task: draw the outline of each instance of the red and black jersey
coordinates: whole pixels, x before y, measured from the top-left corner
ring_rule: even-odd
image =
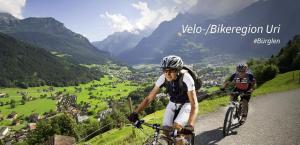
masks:
[[[245,75],[241,75],[237,73],[234,74],[233,73],[229,79],[229,81],[233,82],[235,84],[235,88],[239,90],[245,91],[249,91],[247,90],[251,89],[252,85],[254,84],[255,80],[254,76],[252,74],[246,73]]]

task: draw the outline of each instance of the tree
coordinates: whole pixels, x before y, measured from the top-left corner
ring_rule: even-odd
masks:
[[[277,66],[273,64],[259,63],[261,64],[253,64],[251,67],[252,72],[257,81],[257,84],[260,85],[265,82],[274,78],[279,72],[279,70]]]
[[[75,121],[72,117],[67,114],[62,114],[52,118],[49,120],[43,120],[37,123],[37,127],[34,131],[29,133],[26,142],[29,144],[41,144],[45,142],[49,137],[55,135],[53,134],[58,134],[63,135],[76,137],[74,138],[79,139],[78,129]]]
[[[27,100],[28,102],[28,97],[24,94],[22,94],[22,98],[21,103],[23,106],[26,102]]]
[[[300,51],[299,51],[296,56],[293,60],[292,65],[292,69],[295,70],[299,70],[300,68]]]
[[[4,145],[5,144],[1,141],[3,140],[0,140],[0,145]]]
[[[286,47],[282,48],[276,57],[272,58],[272,61],[276,62],[276,64],[279,68],[281,73],[294,70],[300,69],[300,36],[298,35],[297,35],[292,39],[294,40],[289,41],[289,42]]]
[[[15,108],[16,104],[16,101],[13,99],[11,99],[10,102],[10,106],[11,108]]]
[[[22,105],[25,105],[26,103],[26,101],[22,99],[21,102]]]
[[[28,88],[28,84],[24,82],[17,82],[16,85],[17,86],[21,88],[26,89]]]
[[[87,138],[85,139],[88,140],[99,134],[102,131],[94,132],[100,128],[100,126],[99,122],[95,119],[89,119],[85,121],[78,125],[78,130],[80,131],[79,133],[81,138],[83,138],[89,135],[91,135]]]

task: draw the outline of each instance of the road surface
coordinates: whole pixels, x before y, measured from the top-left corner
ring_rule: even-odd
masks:
[[[290,91],[281,93],[268,94],[268,95],[251,98],[250,103],[249,109],[248,118],[245,124],[235,129],[236,133],[228,136],[224,138],[222,134],[222,128],[226,110],[227,108],[223,107],[216,112],[197,117],[197,123],[195,128],[196,132],[196,145],[212,145],[216,144],[221,145],[286,145],[300,145],[300,89]]]

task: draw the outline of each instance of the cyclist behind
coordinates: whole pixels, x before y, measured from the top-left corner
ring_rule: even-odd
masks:
[[[231,83],[235,84],[234,85],[234,88],[233,92],[245,93],[245,95],[241,96],[242,110],[241,109],[242,115],[242,117],[241,122],[245,122],[248,112],[248,103],[251,97],[252,92],[253,92],[256,81],[254,77],[248,70],[247,66],[244,64],[240,64],[236,66],[236,73],[232,74],[230,78],[226,81],[220,89],[224,91],[227,86]],[[238,94],[231,94],[230,100],[236,100],[238,96]]]
[[[171,55],[163,58],[161,63],[161,67],[163,71],[163,73],[156,82],[154,87],[147,97],[142,101],[134,112],[129,115],[128,120],[134,123],[138,120],[138,113],[139,113],[154,100],[161,87],[165,87],[170,97],[170,100],[166,108],[163,121],[163,128],[170,130],[172,127],[180,131],[184,128],[184,131],[189,131],[193,132],[195,123],[196,116],[198,112],[198,103],[195,90],[194,81],[190,74],[184,70],[182,70],[183,64],[182,60],[179,56]],[[183,79],[183,86],[181,90],[179,83],[179,79]],[[165,136],[169,136],[170,132],[164,132]]]

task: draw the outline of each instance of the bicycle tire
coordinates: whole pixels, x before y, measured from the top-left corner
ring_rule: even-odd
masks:
[[[155,144],[154,139],[155,138],[151,137],[147,139],[143,144],[144,145],[168,145],[168,142],[166,140],[159,138],[158,139],[158,140]]]
[[[185,145],[195,145],[195,133],[193,133],[189,135],[185,135],[185,137],[184,137],[186,141]],[[175,145],[176,145],[176,144],[175,143]]]
[[[234,113],[233,117],[234,115],[234,119],[236,119],[236,117],[239,124],[242,117],[241,114],[241,106],[239,103],[239,106],[235,107],[233,111]]]
[[[240,125],[241,122],[242,116],[242,107],[240,103],[237,109],[236,108],[238,115],[237,113],[238,117],[238,121]]]
[[[238,109],[239,109],[239,125],[243,125],[245,122],[246,121],[242,122],[241,119],[242,121],[242,105],[241,103]],[[246,113],[247,111],[246,117],[248,114],[249,106],[246,111],[245,109]]]
[[[191,145],[195,145],[195,133],[192,134],[192,138],[190,144]]]
[[[232,119],[233,109],[234,109],[233,107],[229,107],[226,113],[223,126],[223,135],[224,137],[228,135],[231,127]]]

